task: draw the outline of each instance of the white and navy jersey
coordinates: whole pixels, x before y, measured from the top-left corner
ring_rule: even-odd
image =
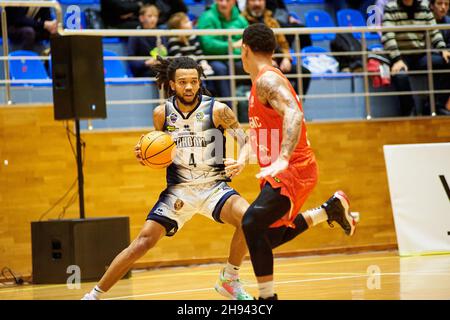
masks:
[[[180,111],[177,106],[175,96],[170,97],[165,104],[165,120],[163,131],[171,135],[177,146],[175,158],[171,165],[167,169],[167,185],[189,185],[207,183],[215,181],[230,181],[225,174],[223,160],[225,156],[225,138],[223,134],[223,129],[216,127],[213,120],[213,114],[214,98],[204,95],[200,95],[200,100],[197,106],[190,112],[186,114]]]

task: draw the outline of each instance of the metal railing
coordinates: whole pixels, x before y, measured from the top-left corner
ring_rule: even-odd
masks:
[[[367,71],[367,59],[370,52],[364,49],[359,52],[337,53],[329,52],[325,53],[332,56],[349,55],[355,56],[359,54],[362,58],[363,71],[351,73],[356,77],[363,77],[364,93],[348,93],[324,95],[307,95],[308,99],[335,98],[351,96],[356,97],[364,97],[367,120],[372,118],[370,96],[392,96],[422,94],[428,94],[430,99],[431,116],[436,116],[436,103],[433,94],[440,93],[450,93],[450,91],[442,90],[434,90],[433,74],[448,71],[433,70],[432,59],[432,53],[442,51],[431,49],[430,32],[436,30],[450,30],[450,25],[416,25],[412,26],[381,27],[379,26],[361,27],[304,28],[289,28],[273,29],[275,34],[294,35],[294,42],[295,52],[291,55],[297,58],[296,73],[287,77],[297,79],[297,90],[300,98],[305,97],[302,91],[303,78],[321,76],[316,74],[312,75],[302,74],[301,64],[303,56],[312,55],[317,55],[317,53],[301,53],[300,35],[307,35],[318,34],[361,33],[361,48],[367,48],[366,32],[403,32],[412,31],[425,33],[426,49],[422,50],[405,50],[401,52],[405,54],[422,52],[426,53],[428,69],[424,71],[408,71],[408,74],[414,75],[427,74],[428,90],[422,91],[394,92],[370,92],[369,76],[380,75],[380,73]],[[111,37],[151,36],[157,38],[157,43],[161,42],[162,37],[179,36],[195,36],[214,35],[227,36],[229,46],[228,55],[206,55],[197,58],[212,60],[223,59],[228,60],[230,76],[210,76],[207,80],[230,80],[231,97],[224,97],[223,100],[232,102],[234,111],[237,112],[237,102],[246,100],[246,97],[236,97],[236,80],[249,79],[248,76],[236,75],[234,62],[241,57],[233,54],[232,45],[232,35],[242,35],[243,30],[239,29],[213,30],[202,30],[198,29],[188,30],[133,29],[122,30],[114,29],[87,29],[81,30],[63,29],[62,18],[63,14],[60,4],[56,1],[9,1],[0,3],[2,10],[2,38],[7,40],[7,19],[5,7],[46,7],[55,9],[58,26],[57,31],[60,36],[77,35]],[[12,104],[10,90],[11,83],[29,83],[33,81],[11,81],[9,71],[9,61],[16,59],[48,59],[48,57],[8,57],[9,50],[7,41],[3,41],[4,56],[0,58],[5,61],[4,65],[5,79],[0,84],[4,83],[6,92],[5,99],[8,104]],[[143,103],[158,103],[163,100],[160,95],[160,99],[115,101],[108,101],[109,104]],[[104,59],[116,59],[125,61],[149,59],[147,57],[105,57]],[[148,80],[154,80],[154,78],[138,78],[134,80],[130,78],[130,82]],[[278,54],[274,57],[284,57],[288,55]],[[376,53],[387,54],[387,51],[377,51]],[[106,79],[106,80],[114,83],[114,79]],[[35,80],[37,84],[43,81]]]

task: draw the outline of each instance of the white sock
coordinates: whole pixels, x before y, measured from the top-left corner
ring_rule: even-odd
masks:
[[[102,290],[96,285],[91,291],[90,294],[96,298],[96,299],[100,299],[102,294],[106,293]]]
[[[240,266],[236,266],[228,262],[227,263],[224,269],[224,274],[225,278],[230,279],[235,279],[239,278],[239,272]]]
[[[269,282],[258,283],[259,291],[259,297],[266,299],[266,298],[273,297],[274,295],[274,282],[272,281],[267,281]]]
[[[315,226],[319,224],[328,220],[328,216],[324,208],[320,207],[318,208],[312,209],[307,211],[303,213],[303,215],[308,222],[308,220],[309,217],[309,220],[312,221],[312,226]]]

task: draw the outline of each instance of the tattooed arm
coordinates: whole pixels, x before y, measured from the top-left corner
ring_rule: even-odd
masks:
[[[299,141],[300,137],[301,128],[303,120],[303,114],[298,106],[298,102],[287,86],[286,81],[275,72],[267,72],[257,80],[256,87],[256,93],[261,103],[269,105],[283,117],[283,126],[281,150],[278,159],[268,167],[264,168],[257,177],[274,176],[287,168],[291,156]]]
[[[239,156],[237,161],[233,159],[225,159],[226,170],[229,176],[232,177],[239,174],[242,171],[250,156],[251,146],[249,142],[249,138],[239,123],[236,116],[230,107],[222,103],[216,102],[214,106],[213,118],[216,127],[221,127],[227,131],[238,143],[240,148]]]

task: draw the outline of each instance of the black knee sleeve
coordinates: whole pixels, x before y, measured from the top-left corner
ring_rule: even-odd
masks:
[[[257,199],[253,202],[244,215],[242,222],[242,227],[247,243],[255,273],[257,277],[269,275],[273,274],[273,260],[272,247],[267,234],[269,226],[286,214],[290,209],[290,199],[281,195],[279,189],[274,189],[268,184],[266,184]]]

